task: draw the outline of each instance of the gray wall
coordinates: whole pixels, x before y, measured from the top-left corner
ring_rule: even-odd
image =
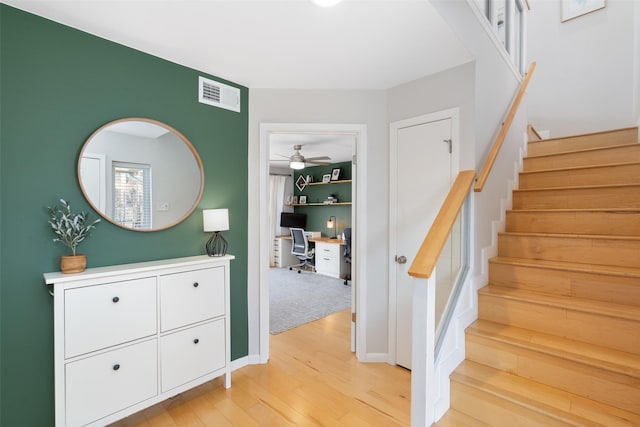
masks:
[[[546,2],[532,2],[528,25],[529,29],[528,43],[529,57],[539,63],[531,83],[529,110],[531,123],[541,130],[549,130],[552,137],[631,126],[638,122],[638,104],[640,71],[638,67],[638,31],[640,2],[627,0],[607,0],[605,8],[565,22],[561,22],[561,8],[558,1]]]
[[[479,172],[487,157],[522,79],[508,60],[496,47],[496,39],[486,32],[482,22],[474,12],[471,5],[465,1],[432,0],[436,8],[476,58],[475,69],[475,133],[474,168]],[[527,122],[526,102],[521,108],[506,138],[483,192],[474,194],[473,219],[473,275],[481,275],[484,267],[481,262],[481,249],[493,246],[492,222],[500,219],[501,215],[500,200],[509,197],[507,181],[513,177],[513,167],[518,158]]]
[[[460,109],[461,170],[475,168],[475,63],[471,62],[453,69],[398,86],[388,91],[388,119],[390,123],[456,107]]]

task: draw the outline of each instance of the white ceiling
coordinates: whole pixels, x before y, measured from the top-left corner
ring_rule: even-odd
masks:
[[[121,1],[111,0],[4,0],[7,4],[183,65],[253,88],[324,89],[385,89],[471,61],[471,56],[454,35],[427,0],[345,0],[339,5],[329,8],[318,7],[309,0],[167,0],[163,1],[149,0]]]
[[[327,8],[318,7],[309,0],[132,0],[128,1],[106,0],[2,0],[7,4],[107,39],[251,88],[294,89],[387,89],[471,61],[472,57],[440,17],[428,0],[345,0],[335,7]],[[327,139],[326,134],[315,137],[307,136],[297,138],[304,145],[303,156],[315,157],[314,148],[338,161],[350,159],[351,148],[340,150],[331,145],[321,146]],[[295,138],[289,137],[275,138],[271,153],[292,154]]]

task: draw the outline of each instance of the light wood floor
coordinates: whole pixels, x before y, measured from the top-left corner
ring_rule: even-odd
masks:
[[[358,363],[349,348],[350,326],[350,309],[271,337],[271,358],[268,364],[247,366],[232,373],[232,388],[225,390],[220,379],[211,382],[136,414],[113,425],[114,427],[135,426],[153,427],[232,426],[242,427],[259,426],[408,426],[410,422],[410,372],[402,368],[382,363]]]

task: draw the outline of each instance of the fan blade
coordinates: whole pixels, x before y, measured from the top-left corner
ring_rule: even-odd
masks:
[[[317,157],[305,157],[305,161],[309,161],[324,160],[331,160],[331,158],[327,156],[321,156]]]
[[[307,159],[306,158],[305,163],[307,163],[317,165],[329,165],[332,163],[327,162],[315,161]]]
[[[289,162],[289,160],[287,159],[270,159],[271,162]]]
[[[274,155],[288,159],[291,157],[289,156],[287,156],[275,153]]]

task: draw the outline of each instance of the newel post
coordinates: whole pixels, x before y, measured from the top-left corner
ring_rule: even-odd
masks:
[[[413,278],[412,351],[411,396],[411,427],[429,427],[434,421],[435,387],[434,381],[435,343],[435,280],[436,274],[435,268],[430,278],[426,279]]]

